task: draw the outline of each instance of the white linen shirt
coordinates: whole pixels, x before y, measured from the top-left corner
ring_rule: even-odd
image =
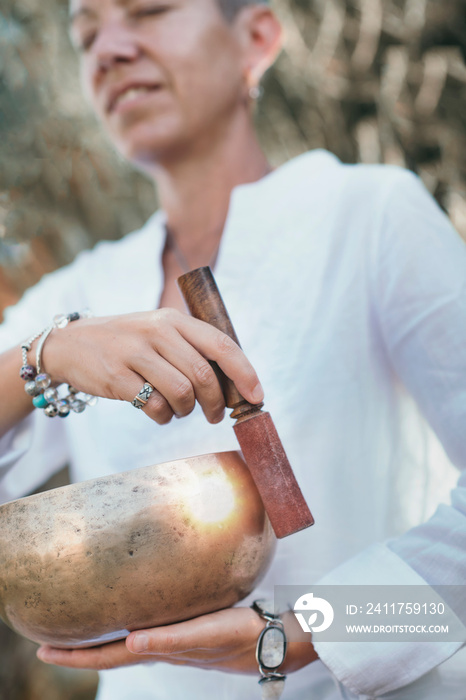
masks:
[[[448,502],[454,465],[464,471],[466,463],[466,246],[413,174],[391,166],[345,166],[327,152],[318,150],[298,157],[256,183],[235,187],[214,274],[243,348],[257,370],[265,391],[265,407],[271,414],[316,521],[315,527],[280,541],[272,567],[250,599],[272,595],[274,584],[357,583],[466,583],[466,472],[462,475]],[[208,424],[198,406],[190,416],[160,427],[127,403],[101,399],[97,406],[63,420],[49,419],[38,409],[0,441],[0,498],[4,501],[23,495],[68,461],[73,480],[78,481],[187,456],[238,448],[229,418],[215,426]],[[117,242],[105,242],[80,255],[72,265],[47,276],[8,312],[0,331],[0,349],[8,349],[47,324],[56,313],[91,308],[96,316],[156,309],[163,286],[161,256],[164,244],[164,214],[159,212],[140,230]],[[316,646],[321,660],[289,676],[283,698],[385,698],[411,700],[465,700],[466,661],[460,643],[322,644]],[[158,663],[102,672],[98,700],[253,699],[260,696],[256,678]]]

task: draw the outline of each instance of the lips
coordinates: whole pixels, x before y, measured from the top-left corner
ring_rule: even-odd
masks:
[[[111,90],[106,104],[106,109],[107,113],[113,113],[118,107],[139,97],[142,95],[150,93],[160,89],[160,84],[146,84],[134,82],[118,86]]]

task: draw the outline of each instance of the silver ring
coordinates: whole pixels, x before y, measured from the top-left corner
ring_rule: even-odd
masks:
[[[151,395],[155,388],[149,383],[145,382],[142,388],[136,396],[131,403],[134,407],[138,409],[142,409],[146,404]]]

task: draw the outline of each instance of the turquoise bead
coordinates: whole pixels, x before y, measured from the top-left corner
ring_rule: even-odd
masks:
[[[33,400],[33,405],[37,408],[45,408],[48,404],[48,403],[43,394],[39,394],[39,395],[34,397]]]

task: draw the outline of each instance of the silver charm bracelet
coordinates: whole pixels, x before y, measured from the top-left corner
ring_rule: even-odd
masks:
[[[42,370],[41,361],[43,347],[52,330],[65,328],[69,323],[93,314],[86,310],[80,313],[76,312],[66,315],[61,314],[54,317],[53,322],[40,332],[35,334],[21,344],[22,362],[20,376],[25,382],[25,391],[32,399],[34,407],[44,409],[44,413],[49,417],[59,416],[64,417],[68,416],[70,412],[81,413],[88,406],[96,405],[97,398],[88,394],[83,394],[69,384],[66,396],[60,397],[56,388],[51,387],[52,380],[50,376]],[[32,343],[39,338],[36,350],[36,367],[28,363],[27,353],[31,350]]]

